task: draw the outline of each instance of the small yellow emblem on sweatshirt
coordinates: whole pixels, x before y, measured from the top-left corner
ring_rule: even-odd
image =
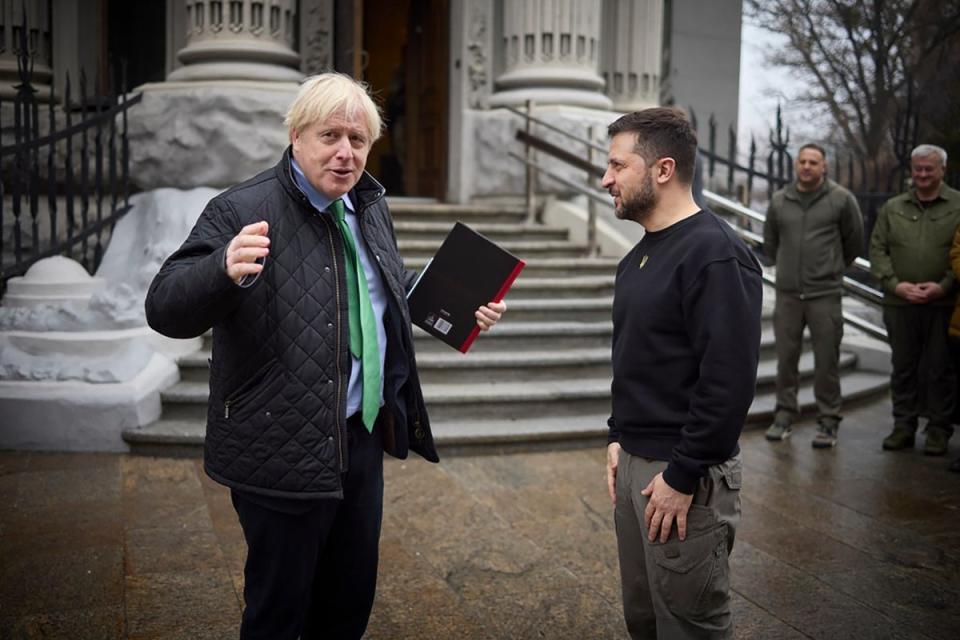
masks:
[[[638,267],[639,269],[643,269],[647,262],[649,257],[648,255],[644,255],[641,259],[639,264]]]

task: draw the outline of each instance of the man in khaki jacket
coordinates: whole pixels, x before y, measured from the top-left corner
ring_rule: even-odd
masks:
[[[925,144],[917,147],[911,153],[912,189],[886,202],[880,210],[870,242],[870,258],[874,275],[880,280],[884,290],[884,317],[892,352],[891,390],[893,407],[894,430],[882,443],[885,450],[899,450],[913,447],[920,414],[928,416],[924,454],[944,455],[947,451],[956,392],[955,374],[947,343],[947,333],[955,298],[955,276],[949,261],[950,248],[960,220],[960,193],[943,183],[947,154],[943,148]],[[925,386],[920,383],[921,362],[925,376]]]
[[[768,209],[764,230],[764,252],[776,261],[776,300],[774,312],[774,328],[777,358],[776,392],[777,400],[774,421],[765,434],[769,441],[783,441],[791,435],[793,422],[799,412],[797,395],[799,383],[798,371],[804,328],[809,326],[814,356],[814,394],[818,411],[818,431],[812,443],[815,448],[835,447],[841,415],[841,393],[839,375],[839,350],[843,332],[841,301],[843,272],[859,255],[863,242],[863,221],[857,201],[849,191],[826,178],[827,166],[824,149],[815,144],[806,144],[800,148],[795,162],[796,182],[775,193]]]

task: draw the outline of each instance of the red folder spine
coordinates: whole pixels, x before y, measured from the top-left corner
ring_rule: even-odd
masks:
[[[505,280],[500,289],[495,296],[492,302],[500,302],[515,280],[525,265],[525,261],[519,260],[510,275]],[[480,332],[480,326],[476,324],[471,332],[458,349],[462,353],[466,353]]]

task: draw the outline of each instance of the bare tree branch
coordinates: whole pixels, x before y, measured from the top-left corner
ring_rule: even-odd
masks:
[[[953,67],[951,55],[960,50],[960,0],[746,0],[745,11],[760,27],[785,36],[789,46],[767,54],[770,63],[795,70],[810,81],[810,87],[801,98],[806,103],[821,106],[830,116],[836,129],[861,161],[872,162],[892,153],[895,137],[903,138],[898,132],[913,113],[935,107],[941,112],[935,96],[944,93],[929,65],[937,64]]]

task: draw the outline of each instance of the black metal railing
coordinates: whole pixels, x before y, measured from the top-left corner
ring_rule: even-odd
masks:
[[[790,130],[784,126],[779,105],[768,138],[768,150],[765,157],[760,154],[756,141],[752,135],[745,161],[741,159],[737,133],[732,127],[727,130],[727,148],[725,154],[718,146],[718,128],[714,116],[709,117],[706,132],[698,132],[701,144],[700,152],[704,162],[704,177],[711,190],[725,197],[735,200],[748,207],[752,206],[758,194],[764,194],[768,202],[774,192],[793,181],[794,160],[789,148],[791,141]],[[832,148],[833,161],[829,168],[829,177],[852,192],[857,199],[864,219],[865,234],[861,255],[867,254],[867,242],[882,204],[905,189],[909,175],[910,151],[919,143],[916,118],[897,118],[891,131],[892,155],[886,163],[880,162],[868,163],[841,146]],[[689,112],[694,129],[698,128],[697,116],[691,108]]]
[[[515,137],[524,147],[523,154],[508,150],[507,155],[525,165],[527,177],[526,191],[529,214],[533,218],[534,200],[533,180],[538,173],[557,182],[570,191],[587,198],[589,214],[587,218],[588,255],[592,255],[596,248],[596,204],[613,207],[610,196],[594,186],[596,179],[603,176],[606,169],[588,160],[533,133],[533,125],[561,134],[575,144],[589,150],[603,149],[591,137],[585,138],[564,130],[532,115],[533,104],[528,102],[525,110],[505,107],[511,112],[524,118],[524,127],[517,130]],[[725,217],[732,228],[756,251],[762,251],[763,236],[750,228],[756,225],[762,226],[765,216],[746,205],[704,188],[704,195],[711,208]],[[843,280],[844,291],[873,307],[880,305],[883,293],[861,281],[869,277],[870,263],[859,257],[852,266],[851,272],[859,272],[864,278],[845,276]],[[843,311],[844,322],[875,338],[887,341],[888,337],[884,328],[848,311]],[[564,165],[586,174],[587,183],[580,183],[538,161],[533,152],[539,152],[559,161]],[[764,272],[763,279],[767,285],[776,286],[772,275]],[[784,182],[792,179],[792,171],[788,170],[789,178],[783,178]],[[773,177],[767,174],[759,177],[766,179]]]
[[[102,96],[99,73],[95,79],[92,97],[84,72],[80,73],[79,100],[72,94],[71,79],[67,74],[61,110],[52,86],[48,96],[40,96],[32,83],[34,57],[27,44],[25,17],[17,52],[19,81],[13,101],[13,124],[0,121],[0,165],[4,171],[0,183],[0,295],[4,291],[8,280],[24,273],[38,260],[55,255],[65,255],[76,259],[92,274],[98,267],[115,224],[129,209],[129,145],[127,133],[127,112],[142,96],[116,92],[112,65],[108,72],[109,86]],[[121,64],[119,86],[126,88],[126,66]],[[47,131],[41,136],[41,117],[47,121]]]

